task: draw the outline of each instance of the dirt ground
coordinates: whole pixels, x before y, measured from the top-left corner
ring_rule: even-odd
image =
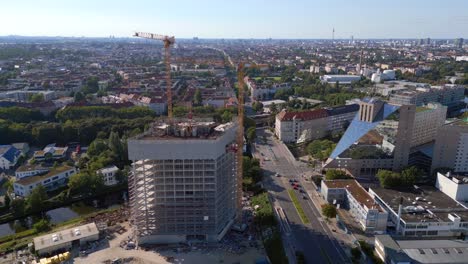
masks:
[[[221,249],[204,250],[202,249],[195,249],[185,253],[183,252],[178,253],[171,250],[159,251],[154,250],[152,251],[147,251],[139,249],[135,250],[127,250],[120,247],[120,242],[131,236],[131,229],[126,224],[125,226],[128,230],[120,235],[117,234],[115,238],[109,241],[108,246],[89,254],[88,256],[75,258],[72,263],[80,264],[103,263],[107,261],[119,258],[123,259],[132,258],[132,260],[125,263],[133,263],[138,264],[142,263],[155,264],[176,263],[187,264],[210,263],[253,263],[260,258],[264,257],[263,251],[262,249],[250,248],[242,254],[233,254]]]

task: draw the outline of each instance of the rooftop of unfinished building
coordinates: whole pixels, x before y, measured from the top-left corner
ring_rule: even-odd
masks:
[[[226,123],[216,122],[211,119],[175,119],[171,120],[159,120],[151,124],[150,128],[143,133],[133,138],[136,140],[181,140],[212,139],[216,139],[223,135],[227,130],[235,126],[235,121],[228,122]]]

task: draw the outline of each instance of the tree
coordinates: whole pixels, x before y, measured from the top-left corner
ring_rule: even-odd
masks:
[[[223,123],[226,123],[231,121],[232,119],[232,113],[228,111],[224,111],[221,117]]]
[[[37,103],[42,102],[46,99],[44,99],[44,95],[41,93],[35,93],[37,94],[32,94],[29,99],[30,102]]]
[[[335,143],[332,141],[325,139],[323,140],[315,140],[308,144],[306,148],[307,153],[313,157],[314,158],[321,160],[328,158],[335,147]]]
[[[48,231],[50,230],[50,222],[45,219],[41,219],[41,220],[34,224],[33,227],[36,231],[38,233]]]
[[[11,201],[11,200],[8,194],[5,194],[4,199],[4,208],[9,208]]]
[[[330,169],[326,171],[325,179],[328,180],[345,179],[351,179],[351,177],[346,174],[347,173],[341,170],[331,169]]]
[[[90,76],[86,81],[86,84],[82,87],[81,91],[85,94],[91,94],[96,93],[99,89],[99,81],[98,77],[94,76]]]
[[[337,214],[337,210],[334,205],[329,204],[325,204],[323,205],[322,206],[322,214],[327,218],[335,218]]]
[[[123,160],[123,155],[124,157],[122,142],[117,132],[111,132],[109,136],[108,145],[111,151],[113,151],[119,160]]]
[[[69,193],[76,194],[80,193],[89,194],[94,193],[99,190],[103,188],[104,186],[103,178],[95,173],[90,173],[86,171],[82,171],[82,172],[75,174],[71,176],[68,183],[69,189]]]
[[[411,167],[404,169],[401,173],[402,183],[407,186],[409,186],[413,185],[420,180],[424,173],[423,171],[414,166],[411,166]]]
[[[272,114],[276,114],[278,111],[278,109],[275,103],[273,102],[272,102],[269,107],[270,111]]]
[[[48,198],[46,190],[44,186],[40,185],[38,185],[31,191],[30,195],[26,198],[27,210],[31,212],[36,212],[40,211],[44,208],[44,204],[45,202]]]
[[[249,129],[248,127],[247,134],[247,139],[249,142],[253,142],[253,141],[256,137],[256,128],[254,127],[250,127]]]
[[[377,174],[376,175],[379,181],[382,188],[393,188],[402,185],[402,181],[401,176],[397,173],[387,170],[379,170]]]
[[[257,112],[263,111],[262,110],[264,106],[261,102],[257,101],[255,101],[254,103],[253,101],[252,108],[253,110]]]
[[[74,101],[76,102],[80,102],[85,101],[85,95],[81,92],[76,92],[74,95]]]
[[[202,105],[202,97],[200,89],[197,88],[194,94],[194,101],[193,101],[195,105],[200,106],[198,105]]]
[[[110,148],[108,146],[104,141],[100,139],[95,139],[89,146],[87,152],[88,156],[97,156]]]
[[[10,210],[14,216],[20,216],[24,215],[26,207],[25,199],[17,198],[12,201],[11,200]]]

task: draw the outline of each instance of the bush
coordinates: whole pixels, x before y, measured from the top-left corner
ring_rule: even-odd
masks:
[[[34,230],[38,233],[48,231],[50,230],[50,224],[47,220],[43,219],[33,225]]]

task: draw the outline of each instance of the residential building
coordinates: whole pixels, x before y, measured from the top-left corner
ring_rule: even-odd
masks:
[[[436,188],[447,195],[451,198],[461,203],[468,204],[468,173],[461,174],[451,173],[452,172],[443,173],[437,172],[436,184]]]
[[[65,158],[67,153],[68,147],[57,147],[56,144],[48,144],[43,150],[35,151],[33,155],[33,156],[36,161],[53,160],[57,160]]]
[[[431,102],[437,102],[448,107],[448,113],[456,111],[463,107],[464,93],[465,88],[462,85],[446,84],[442,86],[420,87],[412,87],[405,90],[396,91],[396,92],[390,95],[390,103],[395,104],[404,105],[413,104],[419,106],[427,104]]]
[[[44,101],[49,101],[53,100],[57,98],[55,91],[30,90],[14,90],[16,91],[12,91],[0,92],[0,99],[8,99],[20,102],[29,102],[32,95],[40,94],[44,97]]]
[[[15,148],[14,146],[10,145],[0,145],[0,169],[4,169],[5,170],[10,169],[15,166],[18,160],[21,155],[21,151]]]
[[[41,185],[45,187],[47,191],[51,191],[63,186],[67,183],[69,177],[77,172],[76,168],[66,165],[54,168],[50,168],[47,172],[38,174],[33,176],[24,177],[20,179],[15,181],[13,185],[14,189],[14,192],[16,195],[25,197],[29,195],[36,186]]]
[[[279,139],[285,142],[304,142],[325,137],[331,133],[343,131],[351,122],[359,109],[359,105],[346,105],[337,107],[311,110],[305,111],[291,112],[284,110],[277,114],[275,122],[275,133]]]
[[[15,172],[15,176],[17,180],[21,179],[26,177],[33,176],[48,172],[49,168],[41,166],[43,165],[30,164],[26,164],[17,168]]]
[[[18,143],[12,143],[11,145],[15,147],[17,149],[21,151],[21,155],[26,156],[30,149],[29,144],[25,142],[20,142]]]
[[[169,123],[162,121],[152,124],[151,128],[143,134],[128,140],[129,157],[133,162],[133,172],[129,178],[129,193],[132,217],[135,225],[138,243],[176,243],[194,240],[211,241],[219,241],[229,229],[234,220],[237,210],[236,149],[236,137],[237,123],[233,122],[222,124],[216,123],[210,120],[199,120],[187,121],[180,120]]]
[[[118,184],[118,179],[117,181],[116,175],[119,170],[115,165],[113,165],[97,170],[96,173],[97,175],[101,175],[103,179],[104,185],[108,186],[112,186],[113,185]]]
[[[93,222],[88,224],[79,226],[40,236],[34,238],[33,241],[35,250],[39,256],[49,255],[56,252],[63,252],[72,250],[74,244],[85,246],[89,242],[95,241],[99,239],[99,231],[95,223]]]
[[[411,187],[392,189],[386,189],[378,187],[370,187],[369,193],[378,204],[389,213],[389,220],[387,224],[388,228],[394,231],[398,235],[409,237],[456,237],[468,231],[468,208],[462,204],[454,200],[434,187],[430,186],[411,186]]]
[[[468,172],[468,119],[463,120],[459,120],[445,125],[439,128],[437,134],[435,142],[432,164],[432,171],[438,168],[448,168],[453,169],[454,172]]]
[[[328,131],[328,112],[324,109],[315,109],[317,110],[312,110],[300,112],[290,112],[286,110],[282,110],[280,113],[276,115],[275,128],[275,133],[280,140],[284,142],[296,142],[304,140],[300,137],[304,134],[304,137],[310,140],[321,138],[327,135]]]
[[[349,209],[350,213],[360,225],[363,231],[371,233],[376,232],[386,232],[388,213],[379,206],[367,192],[357,181],[351,179],[349,180],[324,180],[321,184],[321,194],[328,203],[334,204]]]
[[[340,84],[350,84],[353,82],[359,81],[361,80],[361,76],[359,75],[324,75],[320,77],[320,80],[325,83],[329,83],[334,84],[337,82]]]
[[[423,264],[462,264],[467,263],[468,255],[468,242],[461,240],[395,240],[389,235],[375,235],[375,253],[385,264],[410,264],[414,263]]]
[[[335,107],[325,108],[327,112],[328,116],[328,129],[330,133],[335,133],[344,131],[349,125],[356,115],[359,110],[359,104],[350,104],[352,105],[347,105]]]
[[[255,80],[250,79],[246,76],[244,80],[251,94],[251,97],[255,100],[260,100],[258,101],[271,99],[277,91],[291,89],[291,84],[287,83],[274,83],[266,85],[261,85],[256,83]]]

